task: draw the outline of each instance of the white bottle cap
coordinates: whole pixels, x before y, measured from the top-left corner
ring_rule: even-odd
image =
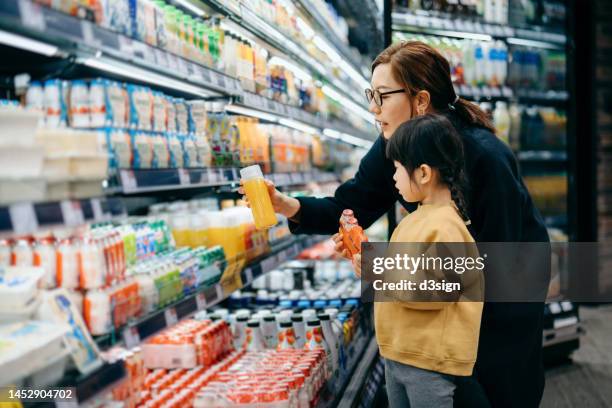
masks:
[[[240,170],[241,178],[241,179],[246,180],[248,180],[256,178],[263,178],[263,174],[259,165],[253,165],[244,168]]]

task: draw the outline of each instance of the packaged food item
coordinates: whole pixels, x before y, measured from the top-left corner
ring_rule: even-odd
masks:
[[[278,222],[271,202],[270,196],[259,165],[253,165],[240,170],[246,195],[250,202],[256,227],[259,229],[264,229],[272,227]]]
[[[170,155],[170,168],[181,168],[185,167],[184,162],[183,146],[180,139],[176,134],[170,133],[168,137],[168,144]]]
[[[153,153],[152,142],[151,138],[148,133],[141,131],[136,131],[132,130],[130,132],[133,160],[133,168],[138,169],[148,169],[152,168]]]
[[[133,6],[133,0],[106,0],[103,2],[104,8],[104,26],[114,31],[116,31],[129,37],[131,37],[134,31],[132,21],[133,13],[131,10],[131,3]]]
[[[152,130],[153,106],[153,95],[151,90],[146,87],[135,85],[128,85],[127,89],[129,98],[130,108],[130,127],[134,129],[143,130],[147,131]]]
[[[199,157],[195,140],[194,136],[184,136],[180,139],[183,146],[184,156],[184,167],[189,168],[193,168],[202,167],[198,159]]]
[[[105,130],[107,147],[108,147],[109,157],[109,168],[114,170],[119,169],[128,169],[133,167],[133,157],[132,139],[130,135],[126,130],[114,128],[106,128]]]
[[[44,112],[45,105],[45,101],[43,87],[41,83],[37,81],[32,81],[30,84],[26,93],[26,107],[37,111]]]
[[[154,91],[153,94],[154,105],[153,106],[153,130],[160,132],[165,132],[167,129],[167,115],[165,97],[162,92]]]
[[[43,283],[44,288],[55,288],[57,285],[57,256],[55,242],[52,238],[44,238],[36,241],[34,248],[34,260],[33,265],[41,267],[44,270]]]
[[[174,99],[174,103],[176,111],[176,121],[177,127],[176,131],[180,134],[187,134],[189,131],[189,108],[184,99],[177,98]]]
[[[90,98],[90,127],[102,127],[106,125],[107,117],[107,84],[106,80],[98,78],[91,82],[89,94]]]
[[[156,8],[153,0],[135,0],[135,6],[133,6],[134,14],[134,20],[135,24],[134,31],[136,38],[153,46],[157,46],[156,19]]]
[[[201,167],[210,167],[212,164],[212,155],[210,146],[208,141],[205,137],[201,137],[195,136],[195,143],[197,154],[197,158],[198,162]]]
[[[152,168],[168,168],[170,165],[170,154],[168,145],[166,137],[161,133],[154,133],[151,135],[152,141],[153,156],[152,163]]]
[[[71,82],[70,89],[70,123],[72,127],[90,127],[90,107],[89,88],[85,82],[81,80],[76,80]]]
[[[105,80],[106,94],[107,101],[106,102],[106,111],[107,113],[106,124],[115,127],[124,128],[128,126],[129,122],[129,101],[127,89],[124,84],[113,81]]]
[[[167,121],[166,125],[167,127],[167,131],[173,133],[177,132],[177,111],[175,102],[175,99],[171,97],[167,97],[165,98]]]
[[[43,296],[42,303],[38,310],[38,319],[64,324],[69,326],[69,331],[63,340],[68,349],[71,350],[70,355],[77,368],[81,373],[85,373],[89,372],[102,364],[99,355],[99,351],[97,345],[93,340],[83,320],[79,311],[72,302],[70,294],[64,289],[61,288],[50,291],[44,291]]]
[[[207,120],[207,115],[206,106],[204,101],[188,101],[189,111],[189,132],[194,134],[197,136],[202,136],[206,134]]]
[[[56,78],[45,82],[44,91],[44,103],[46,115],[45,122],[46,126],[54,128],[66,126],[66,105],[62,93],[62,82]]]
[[[76,289],[79,285],[79,267],[76,247],[70,239],[63,239],[58,243],[57,252],[57,266],[56,270],[57,274],[57,283],[59,287],[70,289]]]

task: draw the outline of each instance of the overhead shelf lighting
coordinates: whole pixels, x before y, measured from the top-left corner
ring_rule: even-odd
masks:
[[[206,90],[202,88],[192,85],[183,81],[177,80],[139,68],[133,65],[128,65],[112,59],[101,56],[82,58],[76,61],[83,65],[109,73],[158,86],[167,88],[201,97],[208,97],[219,96],[220,94],[215,92]]]
[[[307,133],[312,134],[318,134],[321,132],[317,129],[297,121],[291,119],[281,118],[279,120],[279,124]]]
[[[334,99],[343,105],[348,108],[357,115],[369,123],[375,124],[374,115],[369,112],[363,108],[342,95],[329,86],[325,85],[322,87],[322,91],[328,96],[333,99]]]
[[[50,57],[55,56],[60,54],[59,48],[55,46],[19,35],[4,31],[0,31],[0,43],[12,47],[21,49]]]
[[[322,51],[328,55],[336,65],[337,65],[354,81],[361,87],[365,89],[370,85],[368,81],[345,59],[331,46],[323,38],[318,35],[316,35],[313,39],[314,44]]]
[[[549,43],[533,40],[531,40],[511,37],[506,39],[509,44],[516,45],[531,47],[543,48],[548,49],[562,49],[564,44],[554,45]]]
[[[323,131],[324,136],[334,139],[339,140],[352,145],[368,149],[373,145],[373,142],[350,135],[346,133],[340,132],[333,129],[326,128]]]
[[[199,17],[203,17],[207,14],[199,7],[195,5],[188,0],[174,0],[175,2],[176,3],[189,10]]]
[[[280,118],[278,116],[253,109],[231,104],[225,105],[225,110],[228,112],[248,116],[255,117],[269,122],[278,123]]]

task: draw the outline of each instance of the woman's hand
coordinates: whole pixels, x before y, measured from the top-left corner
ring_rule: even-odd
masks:
[[[345,246],[342,237],[341,233],[337,233],[332,236],[332,238],[335,244],[335,251],[341,256],[348,259],[351,259],[351,256],[348,250]]]
[[[359,278],[361,278],[361,271],[362,273],[361,266],[361,254],[358,253],[353,256],[352,262],[354,267],[355,273],[355,275]]]
[[[266,179],[264,180],[269,193],[274,210],[276,213],[281,214],[288,218],[291,218],[296,215],[300,208],[300,204],[299,200],[282,193],[276,189],[274,183]],[[241,180],[239,189],[238,193],[244,196],[242,198],[250,208],[250,204],[246,196]]]

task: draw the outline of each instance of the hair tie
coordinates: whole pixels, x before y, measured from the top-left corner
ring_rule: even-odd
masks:
[[[448,104],[448,108],[451,110],[455,111],[456,110],[455,105],[459,100],[459,96],[457,94],[453,102]]]

